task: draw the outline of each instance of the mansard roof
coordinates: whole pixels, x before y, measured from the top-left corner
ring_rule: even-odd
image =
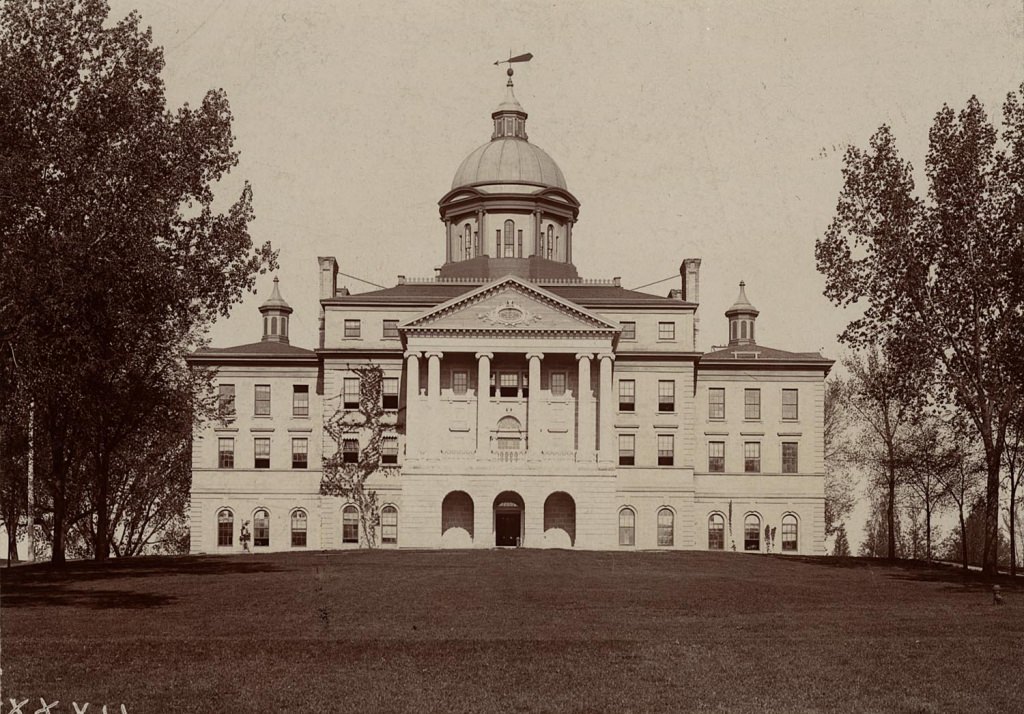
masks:
[[[582,280],[550,281],[541,279],[535,282],[524,280],[524,284],[539,288],[568,301],[589,309],[600,308],[612,309],[616,308],[635,309],[651,308],[666,309],[694,309],[698,304],[623,288],[608,281],[592,281]],[[449,281],[443,280],[406,281],[393,287],[362,293],[322,299],[322,304],[355,305],[401,305],[434,306],[478,289],[490,281],[454,279]]]

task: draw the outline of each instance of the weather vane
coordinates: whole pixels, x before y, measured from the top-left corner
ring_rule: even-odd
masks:
[[[508,64],[507,74],[509,78],[508,82],[508,86],[512,86],[512,78],[514,71],[511,65],[518,62],[527,62],[532,59],[533,55],[529,52],[519,55],[513,57],[510,49],[509,58],[506,60],[501,60],[494,63],[495,67],[501,64]]]

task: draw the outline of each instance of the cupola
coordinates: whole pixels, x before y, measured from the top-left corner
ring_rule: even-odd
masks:
[[[735,302],[725,313],[729,323],[729,346],[755,345],[755,321],[760,312],[749,302],[745,292],[745,284],[742,280],[739,284],[739,294]]]
[[[279,290],[279,280],[276,276],[273,281],[273,288],[271,296],[258,308],[263,317],[263,341],[279,342],[289,344],[288,331],[289,316],[294,311],[281,296]]]

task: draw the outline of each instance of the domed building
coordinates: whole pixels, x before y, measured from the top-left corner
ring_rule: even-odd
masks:
[[[721,326],[729,344],[705,353],[698,349],[700,258],[682,259],[678,286],[664,296],[624,289],[618,279],[582,279],[573,263],[574,227],[581,209],[556,161],[527,138],[527,113],[516,99],[510,73],[505,98],[493,113],[491,139],[463,159],[439,205],[445,262],[432,278],[400,278],[394,287],[355,294],[338,284],[337,258],[319,257],[320,315],[318,349],[292,347],[287,334],[292,309],[281,296],[276,278],[272,296],[262,307],[265,334],[259,343],[196,351],[189,362],[214,372],[223,416],[195,434],[190,543],[194,552],[357,548],[373,542],[383,547],[550,547],[596,549],[704,549],[815,554],[824,553],[823,393],[831,361],[816,353],[798,353],[760,346],[753,337],[758,312],[746,297],[744,284]],[[330,473],[367,467],[370,501],[337,491]]]

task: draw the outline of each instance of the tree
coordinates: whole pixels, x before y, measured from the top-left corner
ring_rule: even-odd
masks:
[[[397,414],[383,410],[383,371],[379,366],[371,364],[352,368],[361,383],[357,409],[345,408],[342,396],[338,396],[340,406],[325,425],[325,430],[335,445],[335,453],[324,458],[320,491],[321,495],[337,496],[351,502],[358,510],[361,544],[370,549],[377,546],[376,530],[380,517],[377,493],[367,481],[373,476],[389,477],[398,473],[398,467],[382,463],[382,444],[386,430],[397,432],[398,424]],[[356,458],[346,455],[354,452],[345,450],[345,440],[356,440],[360,447]]]
[[[891,513],[883,493],[878,493],[871,500],[871,510],[864,528],[864,538],[860,545],[858,556],[865,557],[884,558],[893,559],[906,557],[907,551],[907,545],[902,526],[899,510],[895,508]],[[890,521],[890,512],[892,517]]]
[[[844,521],[855,505],[855,500],[848,459],[847,428],[849,424],[848,406],[846,402],[846,385],[840,378],[833,376],[825,382],[824,407],[824,421],[825,507],[825,537],[837,537],[841,527],[845,535]]]
[[[916,195],[911,165],[900,157],[891,130],[884,125],[872,136],[868,151],[851,146],[844,157],[844,181],[833,222],[816,245],[817,266],[826,278],[825,296],[841,307],[863,302],[863,315],[849,323],[840,340],[856,347],[879,345],[891,355],[895,366],[928,375],[938,404],[954,404],[966,414],[983,445],[986,468],[984,571],[994,573],[998,518],[1000,470],[1008,417],[1024,386],[1024,353],[1019,348],[1019,335],[1024,333],[1024,106],[1024,84],[1019,94],[1010,92],[1004,105],[1001,137],[988,120],[980,102],[973,96],[959,115],[946,105],[939,111],[931,128],[925,165],[928,182],[927,200]]]
[[[840,522],[837,528],[834,542],[832,555],[838,557],[847,557],[851,555],[851,552],[844,522]]]
[[[923,520],[919,528],[916,515],[911,517],[915,542],[919,531],[923,534],[923,553],[926,560],[933,559],[933,518],[949,501],[947,489],[949,471],[955,467],[956,449],[948,443],[945,425],[937,418],[920,415],[910,426],[907,434],[904,459],[906,500],[913,514],[920,514]],[[915,548],[915,558],[919,549]]]
[[[154,428],[153,410],[182,393],[176,386],[187,380],[183,356],[200,344],[209,325],[252,289],[256,274],[274,268],[276,256],[268,243],[256,249],[247,230],[253,216],[249,185],[223,213],[214,209],[214,187],[236,164],[229,105],[223,91],[209,91],[198,107],[167,108],[162,80],[163,54],[135,13],[106,27],[109,9],[104,0],[11,0],[0,6],[0,179],[0,318],[0,358],[17,365],[17,382],[33,396],[48,450],[40,474],[49,514],[53,561],[63,562],[66,534],[89,518],[94,556],[107,558],[114,535],[115,466],[137,443],[143,428]]]
[[[847,402],[860,430],[850,454],[851,461],[867,471],[870,486],[877,493],[876,506],[883,509],[886,532],[884,540],[887,548],[885,557],[896,558],[898,537],[897,528],[898,493],[906,476],[906,454],[909,428],[920,408],[921,397],[911,376],[876,350],[869,350],[862,354],[847,355],[842,362],[850,374],[847,386]]]
[[[959,536],[952,534],[947,544],[945,557],[956,559],[955,551],[950,551],[949,542],[958,543],[960,550],[960,557],[963,569],[967,571],[970,560],[968,549],[968,542],[977,542],[978,538],[969,539],[967,515],[969,510],[974,512],[980,502],[984,513],[984,497],[979,501],[979,493],[983,484],[982,477],[985,472],[984,461],[975,444],[970,441],[970,429],[961,418],[955,418],[948,423],[949,434],[953,445],[950,454],[952,461],[951,467],[937,472],[946,492],[957,509]],[[981,553],[985,553],[985,545],[983,541]],[[986,537],[983,530],[981,541]],[[982,556],[979,561],[986,562]]]
[[[1008,488],[1008,503],[1007,508],[1010,560],[1010,573],[1015,577],[1017,570],[1017,545],[1016,534],[1018,491],[1024,478],[1024,398],[1021,399],[1011,417],[1006,442],[1006,447],[1003,455],[1006,472],[1006,477]]]

